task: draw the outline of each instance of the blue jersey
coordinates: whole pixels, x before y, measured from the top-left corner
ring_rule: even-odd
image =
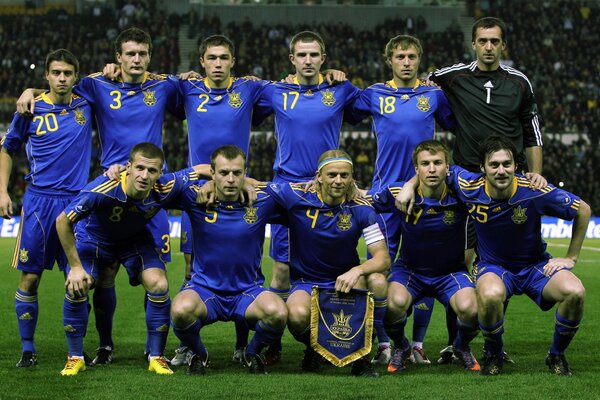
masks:
[[[104,176],[100,176],[88,184],[64,211],[68,219],[74,223],[78,221],[75,232],[77,237],[81,235],[108,245],[121,243],[136,238],[140,235],[150,235],[146,225],[158,212],[162,206],[180,193],[188,186],[190,181],[197,181],[197,175],[191,168],[161,176],[152,189],[148,197],[142,200],[131,199],[125,193],[127,174],[123,172],[120,180],[111,180]]]
[[[175,113],[179,104],[177,77],[160,75],[160,79],[150,79],[148,72],[142,83],[135,84],[109,80],[100,73],[96,73],[82,79],[79,84],[75,86],[74,91],[88,100],[92,105],[94,111],[102,149],[101,160],[102,167],[107,168],[114,164],[125,164],[128,160],[131,149],[140,142],[151,142],[162,149],[163,123],[166,110]]]
[[[3,141],[2,146],[11,154],[17,152],[23,143],[26,143],[26,151],[29,164],[29,171],[24,178],[39,191],[60,193],[71,192],[76,193],[84,187],[88,180],[91,152],[92,130],[92,113],[88,101],[72,93],[69,104],[54,104],[45,93],[35,98],[35,110],[33,118],[27,118],[16,113]]]
[[[515,176],[513,184],[513,195],[507,200],[493,200],[487,192],[485,175],[469,172],[459,167],[453,167],[448,181],[450,186],[465,205],[473,218],[478,239],[478,257],[485,262],[499,265],[512,272],[518,272],[524,268],[548,259],[552,257],[546,252],[546,245],[541,235],[541,215],[548,215],[571,221],[577,214],[580,203],[579,197],[550,185],[540,190],[532,190],[529,186],[529,180],[521,176]]]
[[[333,206],[327,205],[314,190],[306,192],[301,185],[289,184],[269,184],[267,189],[279,204],[287,210],[288,225],[290,234],[290,275],[292,282],[305,281],[319,283],[330,283],[353,267],[361,264],[356,248],[360,237],[364,234],[366,245],[385,239],[377,223],[377,218],[373,208],[365,199],[358,199]]]
[[[394,204],[394,198],[402,188],[403,182],[392,185],[372,196],[375,209],[379,212],[394,212],[394,218],[401,220],[402,238],[400,254],[396,263],[404,266],[420,274],[428,276],[437,276],[446,275],[454,272],[466,270],[464,262],[465,236],[465,228],[468,212],[449,189],[444,192],[441,199],[425,198],[419,190],[416,196],[415,203],[411,215],[407,215],[397,210]]]
[[[253,108],[268,81],[253,81],[243,78],[231,78],[229,86],[225,89],[216,89],[209,86],[207,79],[200,80],[194,79],[180,81],[180,87],[181,93],[184,97],[184,106],[188,125],[189,157],[189,165],[210,164],[210,157],[213,151],[226,144],[239,146],[247,155],[249,151],[250,133]]]
[[[359,95],[360,90],[347,81],[335,86],[328,84],[321,75],[318,85],[310,85],[290,84],[278,82],[267,86],[258,104],[260,114],[272,110],[275,115],[275,134],[277,141],[277,147],[275,161],[273,168],[276,174],[285,176],[290,181],[305,180],[315,175],[315,167],[321,154],[326,151],[339,148],[340,131],[345,107]]]
[[[447,99],[442,90],[435,86],[425,86],[418,81],[414,88],[397,88],[393,80],[385,83],[379,83],[371,86],[364,90],[351,108],[352,112],[365,117],[372,114],[373,120],[372,129],[377,141],[377,155],[374,170],[372,187],[374,191],[382,190],[388,185],[395,182],[406,181],[414,175],[414,166],[412,160],[412,153],[417,144],[425,140],[434,138],[435,121],[440,124],[442,128],[448,130],[454,127],[455,121]]]
[[[249,207],[238,202],[217,202],[216,207],[208,209],[196,203],[197,186],[191,186],[169,205],[169,208],[183,209],[187,212],[191,221],[193,246],[192,259],[192,283],[206,287],[217,293],[240,293],[251,287],[262,284],[264,280],[261,270],[261,265],[266,224],[272,222],[283,223],[283,215],[270,195],[257,187],[257,200]]]

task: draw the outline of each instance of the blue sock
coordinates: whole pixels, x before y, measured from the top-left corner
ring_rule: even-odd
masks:
[[[168,291],[160,293],[145,292],[148,299],[146,310],[146,320],[149,344],[150,356],[162,356],[166,345],[170,324],[170,312],[171,300]]]
[[[88,312],[88,296],[80,297],[71,297],[66,293],[63,305],[63,322],[68,348],[68,354],[71,356],[78,356],[83,357],[83,339],[86,333],[89,315]]]
[[[485,355],[502,357],[503,353],[503,340],[502,335],[504,332],[504,317],[500,317],[502,318],[495,324],[491,326],[486,326],[479,320],[479,325],[483,336],[485,341],[484,344],[484,351]]]
[[[569,320],[559,315],[558,311],[557,309],[555,316],[556,317],[555,324],[555,329],[553,341],[550,349],[550,353],[556,355],[562,355],[570,344],[579,327],[581,320]]]
[[[114,350],[114,345],[112,335],[113,320],[117,302],[116,295],[116,291],[114,286],[106,287],[97,286],[94,291],[93,296],[93,304],[95,316],[96,329],[99,335],[99,343],[100,347],[109,347]]]
[[[271,286],[267,289],[271,292],[276,294],[285,302],[289,296],[290,292],[290,288],[284,289],[279,289]]]
[[[290,331],[296,340],[304,344],[308,347],[310,347],[310,324],[305,330],[299,333],[295,333]]]
[[[385,314],[387,310],[387,297],[383,297],[379,298],[374,296],[374,333],[377,337],[378,342],[380,345],[384,343],[388,343],[390,340],[385,330],[383,321]]]
[[[192,350],[196,354],[202,357],[207,356],[207,351],[200,337],[201,322],[198,318],[196,321],[189,325],[185,327],[179,328],[174,323],[172,324],[174,333],[178,337],[182,344]]]
[[[394,345],[398,348],[404,349],[409,347],[409,342],[405,335],[405,327],[407,320],[406,314],[405,314],[397,320],[393,322],[385,324],[385,328],[390,338],[394,341]]]
[[[35,352],[34,335],[37,323],[39,309],[37,293],[29,293],[17,289],[15,296],[15,307],[22,347],[23,352],[28,351]]]
[[[255,326],[255,333],[252,339],[246,348],[246,352],[250,355],[259,354],[265,346],[280,339],[284,332],[284,328],[278,329],[272,327],[266,323],[259,320]]]
[[[464,350],[468,349],[470,343],[477,335],[479,331],[479,325],[472,325],[466,322],[457,319],[458,333],[453,343],[454,348]]]
[[[147,330],[147,334],[145,348],[145,353],[150,354],[151,352],[151,341],[149,332]],[[144,301],[143,305],[145,313],[147,313],[148,299],[147,293],[145,293],[143,302]]]
[[[433,311],[435,299],[433,298],[425,298],[413,305],[413,325],[412,340],[415,342],[424,342],[424,340],[426,333]]]

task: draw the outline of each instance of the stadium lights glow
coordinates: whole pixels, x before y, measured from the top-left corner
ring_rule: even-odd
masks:
[[[564,182],[560,181],[558,184],[559,187],[564,187]]]
[[[31,64],[30,67],[31,70],[34,70],[36,66],[34,65],[36,64]]]

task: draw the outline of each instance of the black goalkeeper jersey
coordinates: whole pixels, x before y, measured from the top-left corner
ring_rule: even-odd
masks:
[[[478,145],[487,137],[493,135],[502,135],[512,140],[518,151],[517,162],[519,167],[526,170],[527,166],[523,152],[524,148],[543,145],[536,102],[531,84],[526,76],[516,69],[503,65],[494,71],[482,71],[477,66],[477,61],[467,64],[458,64],[438,70],[431,75],[431,79],[442,87],[451,105],[457,121],[454,131],[456,135],[453,156],[455,163],[469,170],[479,171],[480,164],[478,154]]]

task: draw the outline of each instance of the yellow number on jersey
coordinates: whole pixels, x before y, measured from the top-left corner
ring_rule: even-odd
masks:
[[[123,207],[117,206],[115,206],[112,210],[112,212],[110,216],[109,215],[109,220],[112,222],[120,222],[121,220],[121,216],[124,210]]]
[[[288,96],[292,96],[294,97],[290,106],[290,110],[294,109],[294,108],[299,97],[299,92],[295,91],[290,91],[289,94],[284,92],[283,95],[284,100],[283,101],[283,109],[287,111]]]
[[[209,223],[213,223],[216,222],[217,218],[217,212],[215,211],[207,211],[207,212],[209,215],[212,214],[212,217],[207,216],[205,217],[205,221]]]
[[[469,204],[469,214],[472,214],[475,219],[479,222],[482,223],[486,223],[488,220],[487,210],[490,208],[488,206],[482,205]]]
[[[315,212],[311,214],[311,210],[309,207],[306,212],[307,217],[312,220],[311,227],[313,229],[315,228],[319,213],[319,210],[317,209],[313,211]]]
[[[200,100],[200,104],[197,109],[196,111],[199,112],[205,112],[209,111],[203,106],[209,101],[209,96],[206,94],[200,94],[199,96]]]
[[[412,212],[409,216],[409,214],[406,215],[406,222],[409,223],[409,219],[412,215],[413,219],[413,225],[416,225],[418,221],[423,213],[423,209],[422,208],[418,208],[418,209],[413,208]]]
[[[39,122],[36,131],[36,135],[42,135],[47,133],[48,131],[51,132],[58,130],[58,123],[56,117],[53,113],[49,113],[42,116],[36,116],[33,118],[33,122]],[[46,130],[42,129],[45,127]]]
[[[115,90],[110,92],[110,96],[114,96],[113,98],[114,104],[111,104],[109,105],[111,109],[117,109],[121,108],[121,92]]]
[[[161,236],[161,239],[164,240],[164,246],[161,250],[162,254],[166,254],[170,252],[170,238],[169,234],[166,234]]]
[[[390,114],[395,112],[395,106],[396,98],[391,96],[383,97],[380,96],[379,98],[380,114]]]

